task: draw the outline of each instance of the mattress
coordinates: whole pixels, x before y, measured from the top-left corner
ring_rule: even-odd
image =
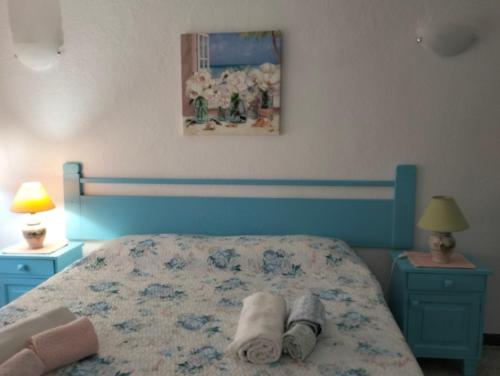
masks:
[[[0,327],[42,310],[63,304],[80,316],[88,316],[95,325],[101,344],[99,354],[55,371],[51,375],[237,375],[260,376],[283,375],[361,376],[378,375],[423,375],[385,303],[379,284],[363,262],[344,242],[335,239],[305,236],[233,237],[219,237],[173,235],[131,236],[114,240],[0,310]],[[231,341],[236,329],[243,298],[257,291],[266,291],[283,296],[289,304],[304,292],[311,291],[320,297],[326,308],[327,321],[313,353],[302,363],[285,356],[273,364],[258,366],[234,360],[224,355],[224,350]]]

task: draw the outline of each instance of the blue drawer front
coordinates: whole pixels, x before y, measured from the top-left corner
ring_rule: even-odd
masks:
[[[31,290],[34,286],[18,285],[10,285],[6,287],[7,299],[7,301],[10,302],[16,299],[25,293]]]
[[[486,277],[481,275],[466,275],[450,274],[410,273],[408,276],[408,287],[410,290],[425,291],[443,291],[441,292],[458,291],[463,292],[476,291],[480,292],[485,290],[486,286]]]
[[[32,276],[52,276],[55,272],[54,261],[52,260],[21,259],[8,259],[4,258],[0,260],[0,274],[7,274],[12,275],[17,277]]]
[[[47,279],[41,278],[7,278],[9,279],[2,278],[0,281],[0,307],[11,302],[40,284]]]
[[[18,298],[75,261],[82,257],[82,243],[70,242],[64,247],[50,254],[4,254],[0,252],[0,307]]]
[[[418,294],[409,294],[408,331],[407,336],[410,346],[417,357],[469,358],[479,356],[480,346],[478,333],[480,329],[480,311],[481,297],[476,294],[450,295],[438,294],[434,295]]]

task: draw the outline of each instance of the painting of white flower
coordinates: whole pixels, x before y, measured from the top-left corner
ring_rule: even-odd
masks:
[[[223,33],[191,33],[181,35],[183,132],[187,135],[278,135],[280,128],[280,100],[282,35],[280,31],[262,31],[260,32]]]

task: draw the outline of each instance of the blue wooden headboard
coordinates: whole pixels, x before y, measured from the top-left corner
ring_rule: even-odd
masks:
[[[81,163],[64,163],[64,196],[67,236],[71,240],[102,240],[133,234],[174,233],[187,234],[234,235],[270,235],[303,234],[336,237],[344,240],[355,247],[407,249],[413,246],[414,215],[416,182],[416,167],[412,165],[397,165],[394,180],[320,180],[194,179],[164,179],[83,177]],[[288,186],[315,187],[389,187],[393,189],[393,197],[388,199],[293,198],[247,197],[138,196],[98,195],[86,195],[84,187],[88,184],[116,184],[207,185]]]

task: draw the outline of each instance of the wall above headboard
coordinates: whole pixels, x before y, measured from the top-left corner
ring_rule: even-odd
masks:
[[[134,234],[170,233],[215,235],[277,235],[302,234],[337,237],[356,247],[408,249],[413,248],[413,236],[416,181],[416,167],[412,165],[397,165],[394,180],[296,180],[274,179],[214,179],[90,177],[83,176],[81,163],[68,162],[64,166],[64,196],[67,221],[67,237],[72,240],[99,240]],[[377,187],[392,187],[394,196],[389,199],[365,199],[266,197],[207,197],[175,196],[85,195],[84,183],[114,185],[205,185],[256,186]]]

